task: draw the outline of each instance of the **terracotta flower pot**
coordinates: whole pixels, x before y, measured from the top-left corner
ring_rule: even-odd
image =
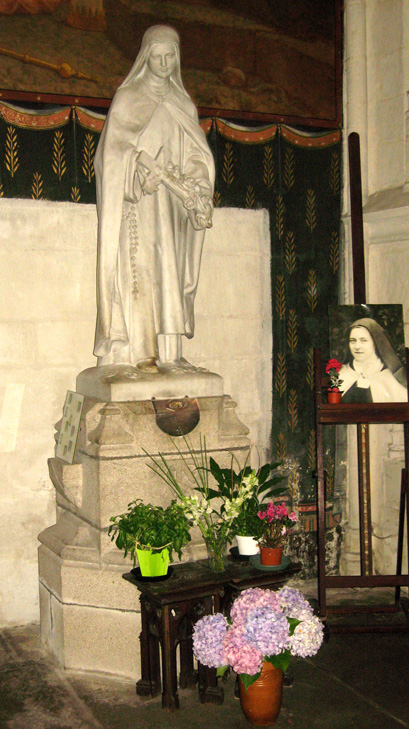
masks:
[[[254,726],[269,726],[275,722],[280,712],[282,700],[283,674],[282,670],[274,667],[271,663],[264,662],[260,676],[257,680],[246,689],[240,679],[239,684],[241,708],[247,720]]]
[[[342,394],[340,391],[328,391],[327,395],[328,401],[328,403],[334,404],[338,404],[341,402]]]
[[[273,548],[260,546],[260,562],[262,565],[277,566],[281,564],[283,548],[279,547]]]

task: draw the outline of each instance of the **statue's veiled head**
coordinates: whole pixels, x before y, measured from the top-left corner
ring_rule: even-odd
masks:
[[[180,41],[179,36],[176,30],[169,26],[161,25],[151,26],[143,35],[139,53],[127,77],[120,87],[126,86],[143,76],[146,72],[151,73],[158,78],[166,79],[170,78],[181,91],[186,94],[181,77],[180,64]]]

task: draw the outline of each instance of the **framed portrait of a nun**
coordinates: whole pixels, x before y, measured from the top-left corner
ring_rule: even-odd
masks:
[[[407,402],[408,398],[405,358],[405,347],[402,304],[375,305],[357,305],[329,306],[330,345],[331,357],[343,363],[338,375],[341,381],[342,403],[366,403]]]

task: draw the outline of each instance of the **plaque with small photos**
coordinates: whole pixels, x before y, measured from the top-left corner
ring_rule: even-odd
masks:
[[[74,460],[83,406],[85,396],[72,391],[67,391],[63,412],[63,416],[56,449],[55,455],[68,463],[72,464]]]

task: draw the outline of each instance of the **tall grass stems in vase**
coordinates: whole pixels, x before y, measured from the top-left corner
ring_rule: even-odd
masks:
[[[193,525],[199,528],[207,547],[210,563],[213,569],[220,571],[224,569],[227,544],[232,541],[236,533],[236,520],[239,516],[245,503],[252,498],[255,484],[255,475],[246,462],[245,467],[236,473],[233,467],[235,461],[233,455],[231,468],[223,469],[208,455],[205,437],[200,437],[200,446],[198,450],[193,449],[187,438],[183,436],[185,453],[174,439],[170,439],[193,484],[193,494],[186,493],[185,489],[165,456],[160,452],[156,458],[145,451],[150,460],[149,467],[168,485],[183,507],[186,515]]]

